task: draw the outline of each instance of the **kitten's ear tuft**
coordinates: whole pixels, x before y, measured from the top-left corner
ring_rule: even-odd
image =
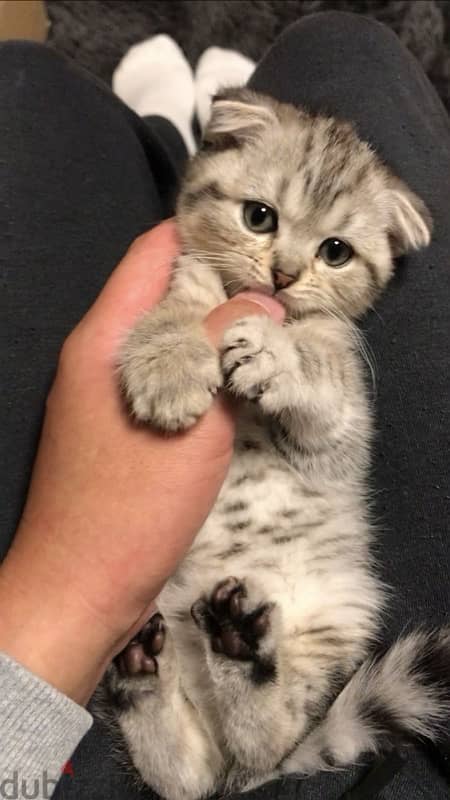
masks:
[[[278,119],[270,103],[270,99],[244,88],[230,88],[222,91],[213,98],[211,116],[204,133],[204,142],[208,145],[220,149],[224,149],[228,146],[238,146],[242,143],[255,140],[267,127],[278,123]]]
[[[400,256],[412,250],[419,249],[426,246],[430,243],[433,226],[432,217],[425,203],[398,178],[391,178],[388,191],[388,201],[391,213],[390,230],[391,245],[394,256]]]

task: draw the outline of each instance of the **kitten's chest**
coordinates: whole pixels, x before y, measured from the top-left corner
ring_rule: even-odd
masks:
[[[303,475],[289,464],[273,443],[269,425],[249,410],[242,418],[238,427],[234,454],[227,478],[212,512],[194,545],[194,549],[204,542],[225,542],[236,549],[247,541],[254,551],[276,541],[276,537],[283,535],[299,526],[314,525],[325,519],[329,504],[324,494],[306,481]]]
[[[303,563],[307,564],[311,548],[310,530],[316,530],[327,521],[330,514],[329,500],[321,493],[307,486],[301,475],[288,464],[272,444],[269,431],[255,423],[240,430],[228,475],[213,509],[171,582],[170,598],[177,598],[185,604],[192,602],[209,586],[229,575],[258,574],[263,581],[269,578],[274,590],[278,581],[284,593],[290,585],[294,593],[296,589]]]

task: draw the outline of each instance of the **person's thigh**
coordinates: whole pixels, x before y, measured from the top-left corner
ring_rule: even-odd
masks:
[[[88,308],[134,238],[171,213],[179,170],[187,152],[176,130],[167,121],[157,118],[151,126],[143,123],[103,86],[94,82],[44,47],[23,43],[0,44],[0,237],[1,317],[0,356],[1,364],[0,427],[0,557],[5,553],[14,532],[24,500],[47,394],[63,339]],[[70,769],[63,775],[55,796],[80,800],[130,800],[141,795],[112,755],[117,750],[109,732],[97,721],[73,758],[73,777]]]
[[[156,224],[171,211],[169,192],[175,190],[176,168],[159,145],[164,121],[158,125],[159,138],[104,87],[93,82],[44,46],[16,42],[0,45],[0,262],[2,313],[0,348],[1,368],[0,429],[0,557],[6,551],[20,515],[36,445],[46,395],[62,341],[90,305],[135,236]]]
[[[409,259],[379,308],[383,321],[371,317],[367,330],[379,364],[378,411],[381,427],[377,457],[378,505],[386,546],[381,554],[385,574],[397,587],[396,614],[391,617],[391,634],[412,617],[437,619],[448,607],[444,529],[446,509],[444,459],[449,433],[441,428],[449,400],[443,385],[448,358],[446,297],[450,295],[448,273],[444,274],[449,234],[445,227],[447,189],[444,178],[449,162],[449,132],[446,117],[425,79],[387,30],[355,17],[327,14],[302,21],[282,36],[254,74],[253,87],[285,100],[354,119],[365,137],[371,139],[391,164],[428,202],[437,221],[434,242],[428,253]],[[28,277],[28,293],[23,299],[15,294],[10,329],[19,332],[1,341],[17,368],[9,367],[15,388],[5,399],[4,413],[14,413],[8,448],[20,447],[22,458],[10,462],[16,484],[12,498],[16,504],[5,518],[12,529],[27,478],[22,465],[30,464],[43,401],[61,339],[86,308],[132,237],[161,217],[140,133],[130,131],[129,116],[110,99],[92,119],[92,105],[67,96],[63,79],[58,89],[47,94],[41,86],[40,118],[33,117],[42,135],[29,148],[25,134],[30,134],[31,122],[19,122],[20,137],[11,130],[8,145],[0,140],[0,172],[7,146],[24,165],[18,168],[18,181],[30,198],[24,209],[11,206],[17,217],[13,236],[4,236],[16,259],[5,260],[0,232],[0,262],[7,276],[8,262]],[[130,785],[111,759],[111,743],[98,725],[81,745],[74,760],[74,777],[65,774],[55,797],[127,800],[152,794]],[[289,781],[283,784],[283,796],[336,800],[355,778],[331,776],[305,782]],[[57,248],[58,258],[39,227],[39,198],[46,198],[45,185],[56,199],[41,218],[49,231],[64,231],[71,244],[66,258],[64,240]],[[61,141],[67,134],[66,127],[54,125],[67,103],[85,125],[82,145],[74,132],[66,146]],[[31,191],[30,152],[42,159],[47,172],[60,171],[57,191],[44,170],[35,190]],[[85,203],[70,202],[70,180],[82,185]],[[43,306],[38,330],[26,308],[31,300]],[[282,788],[270,786],[254,793],[260,797],[279,796]],[[14,76],[16,90],[20,90],[24,65],[18,60]],[[447,791],[435,782],[431,793],[435,800],[449,796]],[[12,86],[9,95],[10,119],[18,119]],[[409,780],[408,800],[425,795],[415,792],[414,774]],[[0,49],[0,98],[6,92]],[[36,367],[29,379],[23,369],[31,359]],[[103,177],[89,187],[89,179],[99,168]],[[54,284],[59,265],[64,264],[64,279]],[[21,222],[29,229],[20,246]],[[80,168],[90,158],[91,170]],[[52,288],[44,292],[44,279]]]
[[[285,31],[259,65],[250,81],[250,87],[287,102],[354,121],[363,139],[368,140],[392,168],[425,200],[434,217],[434,231],[431,247],[405,259],[375,312],[363,323],[376,361],[377,383],[376,399],[377,433],[375,449],[374,514],[378,528],[380,568],[386,581],[394,587],[394,597],[386,619],[387,637],[392,638],[406,627],[425,622],[435,625],[447,621],[450,607],[450,491],[449,487],[450,417],[450,126],[446,112],[423,71],[390,30],[367,18],[332,11],[308,17]],[[335,797],[329,781],[309,784],[309,799]],[[423,798],[411,777],[411,785],[395,797]],[[435,800],[441,796],[437,782],[431,791]],[[427,782],[426,771],[420,781]],[[448,797],[448,787],[441,790]]]
[[[448,423],[450,411],[449,375],[450,371],[450,126],[447,113],[417,62],[387,28],[367,18],[335,12],[315,15],[288,29],[258,67],[251,80],[251,87],[312,110],[331,113],[353,121],[364,139],[368,140],[386,161],[427,203],[435,220],[431,246],[402,260],[394,280],[364,325],[376,358],[377,384],[376,405],[379,434],[376,443],[376,515],[381,531],[383,568],[387,579],[396,586],[396,614],[391,620],[391,633],[399,632],[409,620],[438,622],[447,617],[450,605],[449,555],[450,499],[448,481],[450,430]]]

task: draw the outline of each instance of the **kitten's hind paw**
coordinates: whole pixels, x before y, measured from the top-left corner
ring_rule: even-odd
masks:
[[[158,704],[163,700],[167,692],[176,682],[178,674],[178,666],[172,637],[161,614],[156,612],[143,627],[114,659],[106,672],[102,686],[105,691],[108,703],[119,715],[131,710],[144,698],[148,701],[152,696]]]
[[[191,612],[196,625],[209,637],[212,651],[218,654],[234,660],[253,662],[253,677],[260,683],[275,676],[273,625],[274,604],[262,601],[260,597],[255,596],[255,592],[250,593],[246,583],[232,576],[217,584],[209,597],[204,596],[194,603]]]

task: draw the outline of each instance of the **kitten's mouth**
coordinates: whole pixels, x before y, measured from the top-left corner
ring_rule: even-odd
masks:
[[[226,289],[227,294],[230,298],[242,292],[254,292],[272,297],[286,309],[287,314],[289,318],[299,319],[306,314],[323,311],[317,301],[317,297],[307,291],[300,295],[295,297],[291,295],[284,289],[276,291],[274,287],[270,284],[265,284],[254,282],[249,282],[236,287]]]
[[[306,311],[312,310],[312,307],[317,310],[317,304],[312,297],[306,295],[293,298],[285,289],[276,290],[271,284],[265,284],[254,282],[249,283],[240,287],[238,291],[234,291],[233,295],[243,291],[249,291],[267,295],[272,297],[285,307],[291,314],[300,315]]]
[[[235,296],[240,293],[249,291],[278,298],[275,291],[274,287],[269,284],[263,284],[255,282],[250,282],[246,283],[242,282],[239,286],[235,285],[224,286],[226,294],[230,298]]]
[[[278,301],[278,294],[272,285],[268,284],[253,283],[246,286],[245,291],[252,291],[267,295],[273,297],[275,297]]]

